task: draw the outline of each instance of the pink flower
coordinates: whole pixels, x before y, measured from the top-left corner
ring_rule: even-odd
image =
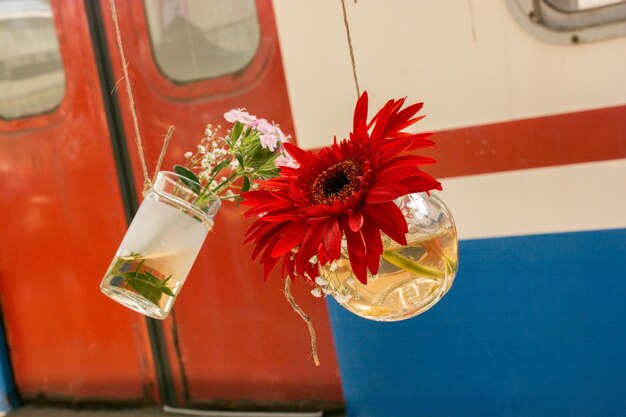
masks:
[[[276,132],[278,136],[278,140],[282,143],[283,143],[287,142],[290,138],[290,136],[286,136],[278,126],[277,124],[276,126]]]
[[[269,122],[265,119],[258,119],[258,120],[255,126],[254,126],[256,130],[263,134],[274,134],[275,132],[275,126],[276,126],[273,122],[271,123]]]
[[[260,143],[262,147],[268,149],[272,152],[275,150],[278,144],[278,138],[275,134],[271,133],[269,134],[261,134],[260,137]]]
[[[232,109],[224,114],[225,120],[231,123],[235,123],[237,121],[245,125],[251,125],[257,120],[256,116],[252,115],[245,111],[245,108],[241,108],[237,109]]]
[[[278,168],[279,167],[283,166],[293,168],[297,168],[298,166],[297,164],[289,154],[285,152],[282,152],[275,160],[275,164]]]
[[[288,139],[280,129],[278,125],[273,122],[269,122],[265,119],[258,119],[256,123],[252,126],[260,133],[260,140],[262,147],[266,148],[273,152],[281,144],[287,141]]]

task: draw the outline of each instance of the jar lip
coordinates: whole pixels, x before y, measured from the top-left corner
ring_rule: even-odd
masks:
[[[180,176],[177,173],[169,171],[159,171],[156,176],[154,182],[149,190],[168,201],[183,207],[204,223],[211,227],[213,226],[215,217],[221,205],[221,201],[217,195],[209,191],[207,194],[209,198],[205,207],[201,208],[193,204],[190,200],[195,199],[197,196],[189,187],[180,180]],[[178,195],[171,193],[168,188],[176,187],[176,191]],[[180,193],[184,194],[182,199]]]

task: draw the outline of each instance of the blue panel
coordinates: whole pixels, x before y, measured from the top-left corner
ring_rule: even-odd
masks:
[[[395,323],[376,323],[352,315],[332,300],[329,307],[349,417],[487,416],[570,416],[592,417],[626,416],[626,230],[601,231],[465,241],[460,244],[460,270],[451,292],[431,310],[413,319]]]
[[[12,378],[10,370],[10,364],[4,338],[4,331],[1,318],[0,316],[0,413],[9,411],[17,405],[17,397],[12,382]]]

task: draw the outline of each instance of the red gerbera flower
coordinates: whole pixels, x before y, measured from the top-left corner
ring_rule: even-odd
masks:
[[[360,282],[367,283],[367,269],[373,274],[377,273],[383,248],[381,232],[400,244],[407,245],[405,235],[408,231],[406,220],[394,200],[406,194],[442,188],[439,182],[419,169],[419,165],[435,162],[432,158],[409,154],[412,150],[434,146],[429,133],[412,134],[401,131],[424,117],[414,117],[424,103],[414,104],[402,109],[405,99],[391,100],[367,123],[368,97],[365,91],[358,101],[355,109],[353,130],[349,139],[337,142],[315,154],[288,143],[284,144],[289,154],[299,163],[299,168],[281,167],[281,176],[260,182],[258,189],[243,194],[243,204],[251,207],[246,213],[246,217],[259,216],[247,232],[246,242],[255,241],[253,259],[259,257],[264,266],[265,278],[282,257],[283,274],[313,279],[319,275],[319,266],[340,258],[344,237],[350,262],[355,275]]]

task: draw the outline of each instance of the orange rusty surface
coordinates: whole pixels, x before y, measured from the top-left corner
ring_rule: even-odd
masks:
[[[52,3],[66,77],[66,92],[61,106],[49,114],[9,121],[0,119],[0,297],[16,385],[21,396],[27,398],[40,396],[77,400],[91,398],[155,402],[153,369],[142,318],[118,306],[100,293],[98,286],[126,229],[117,177],[83,2],[58,0]]]

